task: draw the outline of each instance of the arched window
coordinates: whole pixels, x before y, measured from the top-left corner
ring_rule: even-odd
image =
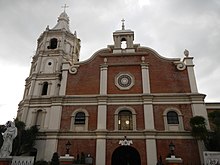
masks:
[[[44,95],[47,95],[48,89],[48,82],[44,82],[43,85],[42,89],[42,93],[40,94]]]
[[[56,49],[57,47],[58,40],[56,38],[52,38],[50,41],[50,46],[49,44],[48,49]]]
[[[122,38],[121,41],[121,47],[122,49],[126,49],[127,47],[127,40],[124,38]]]
[[[71,121],[70,130],[75,131],[87,131],[88,129],[88,123],[89,115],[87,111],[87,110],[80,108],[78,109],[77,109],[72,113],[71,118],[72,116]]]
[[[129,110],[123,110],[119,112],[118,117],[118,129],[121,130],[131,130],[133,129],[132,114]]]
[[[167,114],[167,123],[170,124],[179,124],[178,114],[174,111],[169,111]]]
[[[83,112],[78,112],[75,117],[74,125],[75,124],[85,124],[86,116],[85,118],[85,113]]]
[[[163,112],[164,124],[165,130],[172,131],[180,131],[184,130],[184,126],[183,119],[181,111],[176,108],[171,107],[173,108],[168,108]]]

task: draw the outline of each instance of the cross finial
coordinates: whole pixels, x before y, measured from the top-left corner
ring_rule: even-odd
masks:
[[[122,21],[122,30],[125,30],[125,24],[124,26],[125,19],[124,18],[120,21]]]
[[[65,3],[65,5],[60,7],[64,8],[64,13],[65,11],[65,9],[69,7],[69,5],[68,7]]]

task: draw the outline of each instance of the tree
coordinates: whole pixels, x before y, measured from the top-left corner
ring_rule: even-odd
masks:
[[[214,151],[220,151],[220,111],[214,111],[208,114],[210,122],[211,128],[214,130],[209,133],[208,142],[208,146],[209,148],[207,149]]]
[[[37,126],[33,126],[29,128],[25,129],[26,126],[24,122],[20,121],[17,119],[15,119],[15,125],[17,128],[18,132],[17,136],[14,140],[13,145],[12,155],[15,155],[19,156],[23,154],[29,153],[32,149],[35,144],[35,140],[38,132],[38,130]]]
[[[196,116],[190,119],[190,125],[192,129],[192,136],[194,137],[198,140],[204,140],[202,141],[206,140],[208,133],[208,131],[206,127],[206,122],[204,117],[200,116]]]
[[[57,152],[53,153],[53,154],[50,165],[60,165],[59,158],[59,156]]]
[[[190,119],[190,125],[192,129],[192,135],[195,139],[203,141],[205,146],[208,151],[220,151],[220,112],[218,111],[214,111],[208,114],[209,118],[211,127],[213,129],[212,131],[208,131],[206,127],[206,122],[204,117],[200,116],[196,116]]]

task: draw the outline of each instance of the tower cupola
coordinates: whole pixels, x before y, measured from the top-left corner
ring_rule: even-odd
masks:
[[[57,23],[54,28],[51,29],[53,30],[64,30],[70,32],[69,25],[69,18],[65,11],[63,12],[62,12],[58,18],[58,19]]]
[[[120,20],[122,21],[122,28],[121,30],[117,30],[114,32],[113,33],[114,44],[113,47],[110,47],[113,49],[113,53],[130,53],[135,52],[135,47],[137,46],[133,44],[134,36],[134,31],[133,31],[129,29],[125,29],[125,22],[124,24],[125,20],[124,19]]]

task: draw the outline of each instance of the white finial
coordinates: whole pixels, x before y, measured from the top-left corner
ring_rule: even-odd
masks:
[[[104,58],[104,62],[106,65],[107,61],[107,58]]]
[[[74,36],[77,36],[77,34],[75,30],[74,32]]]
[[[69,5],[68,7],[65,3],[65,5],[60,7],[64,8],[64,13],[65,11],[65,9],[69,7]]]
[[[124,18],[120,21],[122,21],[122,30],[125,30],[125,23],[124,25],[125,19]]]
[[[184,51],[184,54],[187,58],[189,56],[189,52],[186,48]]]
[[[49,30],[49,25],[47,25],[46,30]]]

